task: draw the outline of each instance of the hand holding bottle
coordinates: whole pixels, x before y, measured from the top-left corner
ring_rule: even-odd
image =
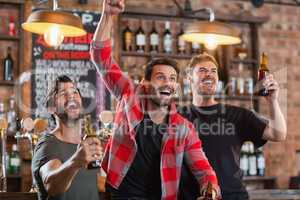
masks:
[[[263,80],[263,85],[266,89],[268,91],[268,95],[264,97],[267,99],[267,101],[271,101],[270,102],[278,99],[279,89],[279,85],[277,81],[275,80],[273,75],[272,74],[268,74],[265,78],[264,82]]]
[[[98,138],[94,137],[89,137],[82,141],[78,147],[78,148],[74,155],[73,156],[73,160],[77,167],[88,168],[89,164],[102,159],[102,155],[103,153],[100,140]]]
[[[197,200],[217,200],[218,198],[217,199],[217,194],[216,190],[215,190],[210,182],[209,181],[206,187],[202,192],[202,193],[201,197],[197,198]]]

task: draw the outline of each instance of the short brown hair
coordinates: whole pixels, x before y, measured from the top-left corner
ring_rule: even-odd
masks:
[[[153,69],[155,65],[167,65],[173,67],[175,70],[178,77],[180,69],[179,71],[178,65],[176,61],[172,59],[163,57],[164,58],[158,58],[152,59],[148,64],[147,62],[146,68],[144,74],[145,80],[150,81]]]
[[[197,65],[198,63],[205,62],[210,62],[214,63],[218,68],[219,65],[215,58],[213,58],[215,57],[209,54],[204,52],[204,53],[197,55],[192,57],[191,61],[189,63],[188,67],[191,69]]]

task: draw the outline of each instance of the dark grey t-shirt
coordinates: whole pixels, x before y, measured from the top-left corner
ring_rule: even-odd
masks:
[[[32,160],[32,170],[35,182],[37,183],[39,190],[39,200],[46,200],[48,197],[48,200],[82,200],[86,199],[91,200],[99,200],[100,198],[99,193],[97,187],[97,173],[99,170],[95,169],[93,170],[81,169],[74,178],[70,187],[65,193],[55,196],[48,196],[47,192],[44,187],[39,172],[40,167],[41,167],[50,160],[55,159],[59,159],[62,163],[69,159],[75,152],[78,146],[75,144],[63,142],[51,134],[46,134],[39,139],[38,143],[35,148],[35,152],[34,156]]]
[[[246,190],[242,182],[242,173],[239,167],[240,152],[243,142],[248,141],[252,141],[256,147],[260,147],[267,142],[261,138],[267,125],[267,121],[263,120],[252,111],[239,107],[222,104],[217,104],[212,106],[202,107],[193,106],[181,108],[180,113],[195,125],[195,127],[202,142],[203,149],[210,163],[217,175],[222,194],[222,199],[227,200],[248,199]],[[184,162],[182,173],[180,188],[183,199],[191,200],[195,200],[199,195],[198,185],[185,163]]]

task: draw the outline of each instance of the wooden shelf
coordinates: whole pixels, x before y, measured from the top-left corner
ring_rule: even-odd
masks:
[[[235,58],[231,59],[231,62],[234,63],[242,63],[248,65],[257,65],[258,63],[258,61],[254,59],[249,59],[251,58],[247,59],[244,59]]]
[[[10,179],[21,179],[22,178],[20,174],[15,174],[17,175],[7,175],[7,178]]]
[[[236,96],[220,95],[222,96],[218,95],[215,95],[215,99],[221,101],[219,100],[232,101],[254,101],[259,99],[261,97],[257,96],[253,95],[253,96],[248,95],[240,96]],[[179,101],[180,101],[180,100],[184,102],[191,101],[192,101],[192,97],[186,96],[184,97],[178,98],[175,100]]]
[[[11,200],[38,200],[37,193],[35,192],[0,192],[0,199]]]
[[[122,51],[121,54],[121,56],[126,56],[131,57],[129,56],[138,57],[144,57],[148,58],[155,57],[167,57],[177,59],[191,59],[193,55],[180,54],[176,54],[160,53],[151,53],[149,52],[141,53],[133,51],[128,52],[126,51]]]
[[[0,35],[0,40],[6,40],[15,41],[19,41],[20,39],[20,37],[18,36],[14,36],[4,35]]]
[[[0,3],[14,4],[24,4],[24,0],[0,0]]]
[[[237,96],[239,95],[234,96],[222,95],[224,96],[217,95],[214,97],[218,100],[224,99],[225,100],[232,100],[245,101],[249,101],[258,100],[259,98],[259,96],[254,96],[256,95],[251,96],[249,95]]]
[[[272,176],[268,177],[270,176],[245,176],[243,179],[243,181],[268,181],[272,180],[270,181],[276,180],[276,177]]]
[[[199,13],[196,15],[179,15],[177,9],[168,9],[163,12],[163,13],[156,9],[151,10],[149,9],[138,7],[132,6],[126,7],[126,11],[121,14],[122,17],[129,18],[134,18],[146,20],[160,20],[179,21],[183,21],[204,20],[208,20],[209,16],[205,12]],[[244,15],[241,14],[237,15],[225,15],[217,12],[216,16],[216,20],[219,21],[237,23],[247,23],[245,24],[252,23],[261,24],[267,21],[268,21],[269,18],[265,17],[260,17],[249,15],[250,14]],[[140,12],[135,12],[138,10]]]
[[[14,81],[5,81],[1,80],[0,82],[0,86],[14,86],[15,85]]]

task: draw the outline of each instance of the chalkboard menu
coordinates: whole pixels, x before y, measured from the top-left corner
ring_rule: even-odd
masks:
[[[48,115],[44,104],[46,96],[54,81],[59,75],[67,75],[75,82],[80,90],[83,99],[84,113],[91,113],[95,116],[97,109],[104,109],[105,97],[106,94],[104,85],[96,72],[96,69],[90,61],[89,48],[90,41],[91,41],[98,22],[100,18],[100,13],[81,12],[79,11],[72,11],[72,13],[81,17],[84,27],[87,32],[87,35],[81,37],[69,38],[65,38],[62,44],[56,48],[48,46],[45,42],[42,35],[33,34],[32,43],[32,81],[31,79],[32,88],[31,105],[33,117],[45,117]]]

